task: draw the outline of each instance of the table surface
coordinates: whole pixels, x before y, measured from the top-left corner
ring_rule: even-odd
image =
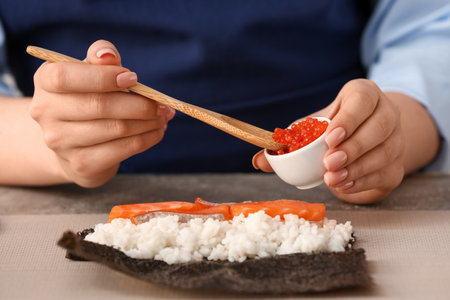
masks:
[[[374,282],[370,288],[344,290],[314,295],[290,295],[281,299],[312,298],[316,299],[337,298],[348,299],[379,298],[386,299],[413,298],[448,299],[450,272],[450,175],[428,174],[410,176],[390,195],[381,203],[363,206],[352,205],[339,201],[323,186],[308,190],[299,190],[284,183],[274,175],[266,174],[186,174],[182,175],[119,175],[104,186],[94,189],[86,189],[73,185],[29,188],[19,187],[0,187],[0,299],[211,299],[277,298],[268,296],[248,296],[196,291],[181,291],[141,281],[92,262],[74,262],[64,258],[64,250],[56,246],[56,241],[66,229],[77,231],[105,221],[110,208],[115,205],[142,202],[171,201],[192,201],[197,195],[209,201],[220,202],[255,200],[294,199],[312,202],[321,202],[327,204],[327,217],[336,219],[340,222],[352,221],[359,246],[365,249],[369,266],[369,270]]]

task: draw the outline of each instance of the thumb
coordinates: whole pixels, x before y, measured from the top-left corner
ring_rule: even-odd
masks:
[[[108,41],[104,40],[98,40],[91,45],[87,51],[87,55],[85,60],[87,63],[99,65],[114,65],[121,66],[121,59],[120,55],[118,51],[114,45]]]

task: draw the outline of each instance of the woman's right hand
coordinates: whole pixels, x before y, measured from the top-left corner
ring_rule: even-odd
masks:
[[[120,56],[114,45],[101,39],[90,46],[84,63],[43,63],[36,72],[34,78],[35,90],[30,108],[31,117],[40,125],[45,143],[55,154],[60,165],[63,177],[68,181],[86,187],[95,187],[103,184],[115,176],[121,161],[146,150],[160,142],[164,135],[167,123],[175,114],[174,110],[141,96],[124,91],[137,83],[136,74],[121,66]]]

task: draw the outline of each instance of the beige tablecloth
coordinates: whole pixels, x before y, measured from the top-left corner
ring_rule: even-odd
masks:
[[[76,231],[90,227],[96,223],[104,222],[108,216],[101,214],[89,215],[83,214],[71,215],[0,215],[0,299],[110,299],[225,299],[266,298],[274,299],[274,297],[229,295],[218,293],[191,292],[175,290],[141,281],[102,266],[92,262],[77,262],[64,259],[65,251],[56,246],[56,241],[67,228]],[[373,286],[369,288],[347,290],[307,296],[316,299],[329,298],[356,299],[365,298],[400,299],[450,299],[450,211],[327,211],[327,217],[336,219],[340,222],[351,220],[358,240],[357,246],[366,249],[370,272],[374,280]],[[287,299],[306,298],[304,296],[289,296],[280,298]]]

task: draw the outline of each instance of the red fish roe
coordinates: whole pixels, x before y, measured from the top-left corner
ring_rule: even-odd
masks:
[[[282,149],[273,152],[272,154],[276,154],[279,155],[289,153],[299,149],[309,144],[315,140],[322,135],[325,131],[328,125],[328,121],[320,121],[314,118],[309,117],[301,121],[292,124],[290,128],[284,129],[276,128],[273,135],[273,139],[277,142],[286,145],[286,147]]]

